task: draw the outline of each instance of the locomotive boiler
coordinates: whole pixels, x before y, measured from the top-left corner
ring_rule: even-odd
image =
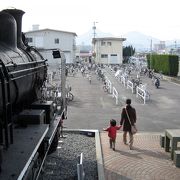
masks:
[[[22,23],[22,18],[24,13],[22,10],[14,9],[7,9],[0,12],[0,179],[36,179],[42,167],[47,154],[49,153],[51,148],[57,147],[58,135],[58,128],[60,119],[64,118],[65,110],[63,102],[57,111],[57,104],[51,99],[47,100],[42,98],[43,94],[48,94],[43,92],[46,88],[45,85],[47,81],[48,63],[39,52],[36,48],[28,46],[26,39],[21,29]],[[18,164],[16,167],[16,162],[18,159]],[[14,167],[9,164],[15,164]],[[59,49],[57,53],[61,53]],[[65,89],[61,86],[61,90]],[[66,73],[63,70],[62,73]],[[63,87],[65,84],[63,81]]]

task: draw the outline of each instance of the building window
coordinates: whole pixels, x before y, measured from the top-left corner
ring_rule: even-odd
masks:
[[[106,42],[102,41],[101,42],[101,46],[105,46],[106,44]]]
[[[112,45],[112,42],[107,42],[107,45],[110,46]]]
[[[27,37],[26,40],[28,43],[32,43],[33,42],[33,38],[29,37]]]
[[[117,56],[117,54],[111,54],[111,56]]]
[[[101,54],[101,58],[108,58],[108,54]]]
[[[59,38],[55,38],[54,42],[56,43],[54,44],[59,44]]]

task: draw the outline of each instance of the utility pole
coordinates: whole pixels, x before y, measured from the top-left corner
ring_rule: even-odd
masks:
[[[174,43],[175,43],[175,49],[173,54],[176,54],[177,48],[176,39]]]
[[[93,28],[92,26],[93,32],[93,55],[95,52],[95,45],[96,31],[96,23],[99,23],[94,21],[93,24]]]
[[[152,40],[151,38],[150,49],[150,70],[152,67]]]
[[[93,32],[93,38],[95,38],[96,34],[96,23],[98,22],[93,22],[93,28],[92,26]]]
[[[93,49],[93,51],[95,47],[95,43],[96,31],[96,23],[98,22],[93,22],[93,28],[92,26],[93,32],[93,47],[94,45]]]

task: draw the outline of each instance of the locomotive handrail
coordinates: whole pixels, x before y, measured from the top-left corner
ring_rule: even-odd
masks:
[[[39,60],[41,61],[36,61],[23,63],[18,63],[18,66],[20,66],[32,64],[38,64],[48,61],[46,60]],[[14,63],[12,64],[6,64],[6,67],[10,67],[16,65]]]
[[[36,67],[20,70],[12,72],[9,72],[10,75],[14,75],[15,74],[24,72],[29,71],[35,70],[46,66],[47,65],[44,65]]]
[[[44,59],[42,55],[41,56],[41,52],[40,54],[39,51],[33,46],[28,46],[27,49],[29,49],[30,51],[30,49],[35,51],[42,59]]]
[[[11,78],[12,81],[23,78],[24,77],[34,74],[35,72],[39,72],[38,71],[34,71],[25,75],[22,75],[17,77]]]
[[[0,58],[0,62],[2,69],[0,67],[0,77],[2,84],[2,89],[3,99],[2,97],[4,110],[5,130],[5,144],[7,149],[9,145],[9,143],[8,126],[10,129],[9,128],[10,132],[10,142],[13,143],[13,135],[12,118],[11,106],[10,97],[10,84],[9,86],[10,77],[7,69],[5,65],[1,59]],[[7,89],[7,91],[6,91],[5,89]],[[5,93],[7,92],[7,94]]]

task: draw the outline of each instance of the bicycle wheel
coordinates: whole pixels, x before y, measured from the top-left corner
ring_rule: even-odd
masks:
[[[105,86],[103,86],[103,88],[104,92],[108,92],[108,88]]]
[[[69,101],[73,101],[74,97],[74,96],[70,91],[69,93],[69,98],[68,96]]]

